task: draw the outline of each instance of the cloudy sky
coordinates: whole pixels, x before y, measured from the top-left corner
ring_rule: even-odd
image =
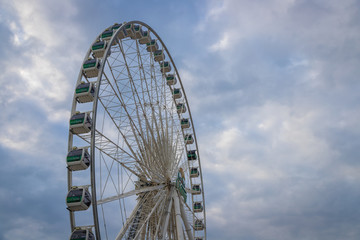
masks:
[[[82,59],[94,38],[106,27],[116,22],[138,20],[146,22],[161,36],[171,53],[182,77],[196,126],[202,163],[205,187],[209,239],[280,240],[359,239],[360,233],[360,121],[360,0],[189,0],[177,1],[145,0],[121,1],[64,0],[60,1],[38,0],[0,0],[1,71],[0,76],[0,239],[67,239],[69,235],[69,219],[65,204],[67,184],[65,162],[68,126],[73,90]]]

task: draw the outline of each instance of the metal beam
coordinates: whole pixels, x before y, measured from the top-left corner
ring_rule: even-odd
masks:
[[[140,207],[143,203],[146,196],[144,198],[138,201],[138,203],[134,209],[124,225],[123,226],[116,238],[116,240],[120,240],[125,234],[127,230],[134,218],[136,214],[136,213]]]
[[[163,240],[165,237],[167,230],[170,218],[170,215],[173,201],[172,194],[171,196],[168,208],[165,214],[165,219],[161,238]]]
[[[162,188],[166,185],[163,184],[160,184],[160,185],[153,186],[140,188],[141,189],[136,189],[125,193],[110,197],[102,199],[97,201],[98,206],[99,205],[113,201],[127,197],[137,194],[150,191],[157,190]]]
[[[179,240],[183,240],[184,238],[183,232],[182,221],[180,210],[180,206],[178,193],[175,191],[174,190],[173,196],[174,200],[175,214],[176,225],[177,235]]]
[[[182,203],[182,200],[180,200],[181,202],[180,206],[181,214],[185,227],[185,230],[187,234],[189,240],[194,240],[194,238],[192,234],[191,235],[192,230],[188,221],[187,216],[186,218],[186,213],[184,209],[184,207]]]

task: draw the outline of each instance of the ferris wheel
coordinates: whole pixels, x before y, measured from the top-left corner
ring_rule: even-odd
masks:
[[[68,177],[68,193],[66,197],[66,204],[70,214],[70,239],[192,239],[197,240],[206,239],[206,219],[204,190],[198,145],[189,105],[181,79],[170,53],[157,33],[148,25],[138,20],[119,24],[115,24],[107,28],[94,40],[86,54],[75,87],[70,120],[67,161]]]

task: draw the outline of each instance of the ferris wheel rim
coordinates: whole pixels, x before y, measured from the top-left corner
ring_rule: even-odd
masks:
[[[198,153],[198,159],[199,169],[201,170],[201,166],[200,155],[198,150],[198,146],[197,139],[190,108],[187,98],[185,90],[182,83],[180,75],[178,71],[175,63],[171,55],[161,37],[157,34],[155,30],[145,23],[140,21],[136,21],[124,22],[121,27],[117,29],[115,33],[109,42],[108,46],[104,55],[101,66],[96,82],[97,87],[95,93],[92,114],[91,143],[91,152],[92,164],[90,165],[91,177],[91,188],[93,201],[92,205],[95,230],[98,239],[100,239],[99,218],[97,211],[98,204],[98,200],[96,196],[95,153],[95,131],[99,97],[99,93],[101,82],[101,77],[102,77],[106,61],[109,56],[108,54],[118,32],[123,30],[127,24],[139,24],[145,27],[152,32],[160,42],[167,54],[173,66],[179,81],[182,91],[184,95],[184,101],[188,110],[188,114],[191,122],[191,127],[193,132],[196,149]],[[202,175],[202,170],[200,172],[200,179],[201,185],[202,191],[201,191],[204,210],[203,214],[204,216],[204,223],[206,227],[205,197],[204,192],[204,187]],[[88,50],[85,56],[84,61],[90,56],[91,52],[91,46],[101,37],[101,32],[95,39]],[[73,114],[76,108],[76,102],[74,94],[72,110],[71,113]],[[68,171],[68,188],[70,188],[71,179],[71,175]],[[82,78],[82,70],[80,70],[77,83],[78,84]],[[70,141],[73,137],[73,134],[69,134],[69,149],[70,147]],[[72,217],[70,213],[71,225],[73,226],[72,220],[73,216]],[[205,229],[205,239],[206,237],[206,228]]]

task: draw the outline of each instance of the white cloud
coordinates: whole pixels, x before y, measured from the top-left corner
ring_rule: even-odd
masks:
[[[227,49],[230,47],[229,40],[229,34],[225,32],[222,38],[217,42],[210,46],[210,50],[213,51],[219,51]]]
[[[52,134],[44,133],[50,123],[60,123],[67,124],[70,114],[70,103],[72,99],[72,89],[75,82],[82,57],[77,48],[85,38],[82,34],[82,29],[72,22],[72,17],[77,13],[77,9],[70,1],[54,2],[50,3],[38,0],[30,2],[21,0],[9,2],[3,5],[7,12],[7,18],[2,18],[0,22],[12,32],[12,48],[15,52],[8,55],[3,63],[3,73],[0,79],[0,83],[4,86],[0,90],[0,103],[4,108],[2,115],[3,123],[0,128],[3,133],[0,138],[0,143],[3,147],[33,155],[39,152],[39,145]],[[25,105],[34,109],[33,114],[29,111],[25,114],[18,111]],[[57,19],[53,14],[61,9],[61,14]],[[73,43],[72,39],[80,40]],[[7,120],[13,118],[12,122]]]
[[[29,39],[29,36],[25,35],[24,33],[15,22],[10,22],[9,26],[11,31],[13,32],[13,41],[14,45],[18,46],[22,44]]]
[[[59,118],[59,112],[67,111],[63,109],[58,109],[58,106],[68,100],[71,95],[71,91],[72,83],[76,81],[68,78],[69,70],[72,68],[77,69],[75,63],[81,62],[81,57],[76,49],[76,45],[68,43],[71,39],[77,38],[81,40],[81,29],[70,23],[70,17],[77,13],[76,9],[70,1],[63,1],[52,5],[52,7],[49,12],[47,4],[41,1],[12,1],[4,6],[13,14],[11,19],[3,20],[13,34],[14,47],[23,53],[19,60],[14,56],[10,56],[9,61],[5,62],[6,67],[3,76],[0,80],[2,83],[6,83],[6,99],[3,95],[1,102],[8,103],[26,99],[34,102],[47,112],[50,115],[57,115],[57,117],[49,119],[54,121],[67,119],[68,115]],[[62,9],[62,26],[57,25],[57,22],[51,22],[51,14],[57,7]],[[6,78],[14,78],[14,75],[18,77],[19,81],[6,81]]]
[[[45,222],[39,221],[35,219],[31,218],[20,217],[20,218],[10,219],[11,226],[4,234],[4,236],[5,240],[16,239],[30,239],[28,240],[37,239],[49,239],[49,240],[53,239],[57,239],[56,237],[52,236],[51,232],[49,232],[48,224]]]
[[[75,14],[76,14],[77,10],[70,1],[63,1],[56,3],[52,2],[53,8],[49,11],[48,4],[44,2],[39,0],[31,1],[31,2],[24,0],[19,0],[17,1],[12,1],[10,5],[15,10],[17,17],[20,26],[16,26],[17,31],[14,32],[15,38],[19,38],[19,34],[19,30],[24,36],[20,38],[25,40],[30,38],[34,38],[41,41],[44,47],[44,48],[57,46],[63,44],[66,39],[66,35],[58,33],[60,28],[63,32],[63,26],[58,26],[54,25],[49,19],[49,12],[54,11],[54,7],[58,7],[61,8],[62,16],[63,20]],[[64,28],[69,32],[73,31],[74,34],[74,29],[68,25]],[[63,24],[67,24],[66,20]],[[24,42],[20,41],[19,44]]]
[[[332,150],[325,140],[316,136],[312,129],[319,119],[319,114],[317,109],[308,109],[307,112],[297,112],[297,110],[272,102],[268,102],[263,105],[258,107],[249,107],[237,110],[223,121],[224,130],[217,129],[208,132],[212,137],[206,137],[202,147],[208,149],[204,146],[213,146],[212,150],[207,150],[208,157],[212,164],[206,163],[207,170],[212,171],[214,170],[222,172],[242,172],[247,175],[252,174],[257,178],[261,178],[287,176],[286,169],[282,168],[291,165],[300,165],[309,166],[313,165],[317,168],[321,168],[328,164],[330,159],[337,157],[337,153]],[[268,170],[269,164],[279,169],[269,173]]]
[[[42,129],[35,128],[28,125],[20,121],[12,121],[6,124],[7,127],[2,129],[3,134],[0,137],[0,143],[4,146],[8,148],[16,150],[22,152],[27,152],[29,153],[36,150],[39,146],[39,136]]]
[[[321,120],[324,113],[319,109],[307,109],[303,111],[295,107],[291,107],[272,102],[268,102],[260,106],[237,109],[222,122],[222,129],[216,128],[209,128],[206,135],[201,138],[200,147],[203,170],[206,176],[211,176],[211,186],[205,185],[206,189],[220,189],[216,186],[216,179],[219,179],[222,191],[217,194],[222,195],[208,200],[209,222],[210,226],[216,228],[224,227],[236,235],[239,231],[234,229],[241,228],[243,232],[250,232],[262,239],[273,239],[265,236],[275,236],[276,233],[285,235],[284,239],[291,238],[291,234],[288,229],[273,225],[273,216],[261,216],[261,211],[271,215],[271,211],[278,211],[278,214],[294,214],[294,205],[299,204],[299,211],[303,211],[302,201],[307,202],[306,197],[314,184],[320,184],[321,175],[319,173],[324,169],[335,168],[340,165],[337,161],[339,153],[330,147],[325,139],[316,135],[313,129]],[[341,179],[349,173],[349,168],[342,174],[328,172],[329,176]],[[358,174],[353,173],[353,177],[358,178]],[[210,192],[211,197],[215,193]]]
[[[226,218],[225,213],[221,207],[219,206],[211,206],[206,209],[207,219],[208,219],[212,222],[216,222],[216,225],[217,223],[219,227],[222,227],[226,225],[227,223],[227,222]]]

